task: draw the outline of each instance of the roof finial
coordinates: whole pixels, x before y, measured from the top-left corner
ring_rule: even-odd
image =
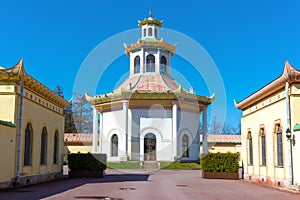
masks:
[[[152,8],[150,8],[149,15],[149,17],[152,17]]]

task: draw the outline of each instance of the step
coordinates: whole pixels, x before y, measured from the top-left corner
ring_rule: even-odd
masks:
[[[160,169],[160,163],[156,161],[142,161],[141,164],[141,169],[146,170],[155,170]]]

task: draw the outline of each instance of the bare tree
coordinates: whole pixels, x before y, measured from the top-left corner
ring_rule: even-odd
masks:
[[[222,132],[222,124],[217,120],[216,116],[214,116],[211,121],[209,128],[209,134],[221,134]]]
[[[72,102],[72,110],[74,122],[75,125],[78,133],[91,133],[92,131],[92,122],[93,124],[92,115],[92,109],[91,107],[86,100],[84,95],[76,94],[74,94],[73,97],[74,98]]]

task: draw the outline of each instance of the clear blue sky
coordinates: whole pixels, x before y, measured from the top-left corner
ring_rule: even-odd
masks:
[[[250,0],[174,1],[126,1],[72,0],[12,1],[0,1],[0,23],[1,27],[0,38],[0,65],[7,68],[15,64],[20,58],[24,59],[25,70],[34,77],[52,89],[57,85],[61,85],[64,89],[64,94],[67,99],[71,98],[74,79],[81,64],[88,54],[100,43],[111,36],[130,29],[137,28],[137,20],[141,20],[148,16],[149,8],[153,8],[153,16],[164,21],[163,27],[184,33],[195,40],[204,47],[216,64],[224,81],[227,98],[227,122],[236,126],[242,113],[233,106],[233,99],[241,100],[277,77],[281,74],[286,59],[294,66],[300,69],[300,13],[300,4],[297,0],[291,1],[268,0],[262,1]],[[122,55],[107,72],[107,76],[114,77],[105,79],[99,88],[99,93],[110,91],[115,87],[116,82],[129,68],[128,57]],[[198,80],[193,80],[192,72],[182,72],[193,84],[197,93],[204,95],[210,95],[201,85],[204,81]],[[188,63],[175,55],[172,64],[177,71],[186,70],[182,66]],[[165,40],[168,41],[168,36],[164,35]],[[118,74],[118,69],[123,72]],[[109,51],[114,51],[112,47]]]

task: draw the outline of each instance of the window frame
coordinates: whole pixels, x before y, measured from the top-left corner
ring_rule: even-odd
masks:
[[[48,136],[46,127],[43,127],[41,137],[41,145],[40,160],[40,165],[46,165],[47,163],[47,136]]]
[[[23,165],[26,166],[31,166],[32,164],[32,157],[33,135],[33,131],[31,123],[27,123],[25,131],[24,148],[24,161]]]
[[[113,134],[111,137],[111,142],[110,140],[111,144],[111,157],[118,157],[118,150],[119,138],[117,134]]]

